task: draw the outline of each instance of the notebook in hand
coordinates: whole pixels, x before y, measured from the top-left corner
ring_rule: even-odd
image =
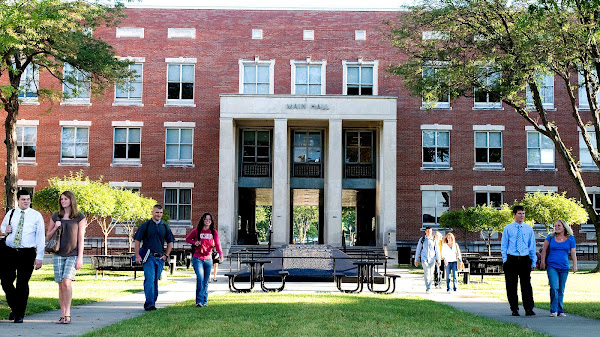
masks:
[[[139,254],[141,258],[141,262],[142,264],[145,263],[150,255],[151,251],[148,249],[144,248],[140,248],[139,250]],[[135,255],[134,257],[134,263],[135,261]]]

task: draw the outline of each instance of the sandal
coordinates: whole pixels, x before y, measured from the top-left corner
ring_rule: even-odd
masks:
[[[66,317],[61,316],[58,321],[54,322],[57,324],[64,324],[65,318]]]
[[[64,320],[63,320],[62,324],[70,324],[71,322],[71,316],[64,316]]]

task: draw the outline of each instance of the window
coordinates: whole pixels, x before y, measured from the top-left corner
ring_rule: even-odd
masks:
[[[129,65],[129,70],[135,72],[135,75],[131,78],[127,79],[125,83],[121,85],[117,85],[115,89],[115,103],[142,103],[143,73],[143,64],[139,63]]]
[[[298,61],[291,61],[292,71],[292,94],[301,95],[325,95],[325,71],[326,61],[316,62],[312,62],[309,60],[304,62]]]
[[[68,103],[81,103],[85,104],[90,102],[90,80],[89,75],[75,68],[66,62],[64,65],[64,75],[65,81],[63,84],[63,100]]]
[[[584,76],[582,71],[579,71],[578,75],[579,85],[579,109],[588,110],[590,109],[585,83]],[[592,70],[590,76],[592,77],[592,81],[598,81],[598,78],[595,70]],[[597,94],[597,99],[599,106],[600,104],[600,91]]]
[[[304,30],[303,33],[303,40],[314,40],[314,30]]]
[[[37,67],[30,63],[26,68],[21,75],[19,91],[18,97],[24,102],[33,102],[37,101],[38,97],[39,77],[39,71]]]
[[[438,226],[439,221],[439,217],[445,212],[449,210],[450,204],[450,191],[434,190],[422,190],[422,215],[423,227],[428,226]]]
[[[482,191],[475,191],[475,206],[480,205],[485,205],[496,208],[500,208],[502,204],[502,192]]]
[[[193,165],[193,129],[189,128],[166,128],[166,165]]]
[[[594,162],[591,154],[587,146],[584,141],[583,136],[581,132],[579,132],[579,157],[581,168],[590,170],[597,170],[598,168]],[[589,135],[591,144],[592,144],[594,151],[597,151],[596,135],[595,131],[586,131]]]
[[[475,131],[475,166],[502,166],[502,133],[497,131]]]
[[[554,109],[554,75],[541,75],[536,79],[536,83],[541,97],[543,107],[546,109]],[[527,103],[528,108],[534,108],[533,96],[530,88],[528,84],[526,87]]]
[[[168,64],[168,77],[167,98],[167,102],[182,102],[189,101],[186,103],[192,103],[194,98],[194,64]]]
[[[531,169],[554,169],[554,144],[549,138],[536,131],[527,132],[527,166]]]
[[[355,40],[359,41],[363,41],[366,40],[366,30],[355,30]]]
[[[271,137],[270,130],[243,130],[242,133],[243,154],[242,161],[242,176],[251,177],[270,177],[271,161]]]
[[[121,163],[138,164],[140,163],[141,147],[141,128],[137,127],[114,127],[114,134],[113,161],[115,163]]]
[[[497,85],[501,75],[502,74],[492,67],[481,67],[480,73],[476,75],[478,80],[482,85],[482,87],[475,87],[475,101],[474,108],[493,109],[498,109],[502,108],[501,93],[494,87]]]
[[[259,61],[257,57],[254,61],[245,61],[241,60],[239,61],[240,69],[240,93],[247,94],[274,94],[273,77],[274,60],[266,61]]]
[[[35,161],[36,155],[37,128],[36,126],[35,126],[17,126],[17,141],[18,161]]]
[[[590,198],[593,207],[596,212],[600,212],[600,189],[597,187],[588,187],[587,190],[588,197]],[[581,224],[580,232],[590,232],[595,234],[595,230],[594,225],[592,220],[588,218],[588,220],[586,224]]]
[[[344,71],[344,95],[377,95],[377,71],[378,61],[368,62],[364,62],[359,59],[359,62],[351,62],[343,61]]]
[[[166,188],[164,191],[164,208],[168,211],[171,221],[177,224],[189,224],[191,220],[191,206],[192,202],[191,195],[191,189],[183,188]]]
[[[423,167],[428,168],[450,168],[450,156],[449,149],[450,145],[449,140],[449,131],[423,130],[422,133]]]
[[[345,170],[344,172],[345,178],[373,178],[373,159],[374,155],[373,150],[373,131],[359,131],[349,130],[345,132]]]
[[[252,35],[251,33],[252,39],[263,39],[263,30],[261,29],[252,29]]]
[[[321,160],[322,151],[321,132],[317,131],[294,131],[293,158],[293,177],[307,177],[318,178],[322,177]]]
[[[134,193],[139,193],[141,189],[142,183],[140,182],[131,182],[129,181],[115,182],[112,181],[109,183],[111,187],[130,191]]]
[[[422,105],[425,109],[430,107],[437,108],[446,109],[450,108],[450,92],[447,86],[441,83],[436,84],[432,82],[431,89],[438,85],[442,88],[448,90],[442,90],[445,92],[436,97],[422,97]],[[440,67],[428,66],[424,66],[422,75],[425,80],[434,76],[440,69]]]
[[[61,163],[83,162],[87,163],[88,159],[89,135],[89,128],[77,126],[69,127],[63,126],[62,130],[61,145]]]

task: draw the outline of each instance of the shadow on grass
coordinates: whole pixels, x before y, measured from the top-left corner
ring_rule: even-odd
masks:
[[[521,328],[462,312],[450,307],[418,298],[403,298],[373,295],[313,294],[304,295],[272,294],[223,294],[209,297],[209,307],[197,308],[190,301],[143,315],[88,334],[85,336],[160,336],[164,335],[199,336],[459,336],[544,336]]]

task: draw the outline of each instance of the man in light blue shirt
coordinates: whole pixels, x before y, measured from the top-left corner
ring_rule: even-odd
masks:
[[[441,254],[439,250],[439,247],[436,243],[432,235],[432,228],[428,225],[425,229],[425,237],[422,237],[418,242],[416,251],[414,264],[416,268],[421,260],[424,272],[424,279],[426,287],[426,293],[429,294],[433,277],[434,270],[436,265],[439,267],[441,258]]]
[[[524,222],[525,214],[524,207],[520,205],[513,206],[513,214],[515,221],[504,228],[501,241],[501,252],[504,265],[503,267],[508,301],[513,316],[519,316],[517,286],[520,278],[521,285],[522,300],[526,316],[532,316],[536,314],[533,310],[534,304],[530,274],[537,261],[535,237],[532,227]]]

